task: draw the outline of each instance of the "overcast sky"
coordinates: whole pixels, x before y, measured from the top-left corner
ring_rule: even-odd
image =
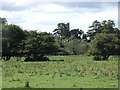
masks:
[[[72,0],[71,2],[54,2],[49,0],[49,1],[44,2],[40,0],[3,0],[0,2],[1,4],[0,17],[8,18],[7,19],[9,24],[13,24],[20,25],[23,29],[32,30],[36,30],[44,32],[44,31],[51,32],[56,28],[57,28],[57,24],[61,22],[65,23],[69,22],[70,24],[70,29],[76,29],[78,28],[84,30],[85,32],[90,28],[88,28],[92,23],[92,22],[96,20],[101,21],[110,19],[115,21],[117,27],[118,23],[118,3],[116,2],[80,2]]]

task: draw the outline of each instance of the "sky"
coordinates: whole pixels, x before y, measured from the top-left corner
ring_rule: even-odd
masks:
[[[117,0],[112,0],[106,1],[101,0],[100,2],[94,1],[96,0],[91,0],[88,2],[85,0],[84,1],[84,2],[81,0],[64,0],[58,1],[54,0],[43,0],[45,1],[39,0],[1,0],[0,9],[0,17],[2,17],[7,19],[9,24],[14,24],[18,25],[25,30],[37,30],[43,32],[52,32],[56,28],[58,23],[70,23],[70,30],[74,29],[78,29],[78,28],[86,32],[89,30],[88,26],[92,25],[93,21],[97,20],[101,22],[104,20],[109,20],[109,19],[114,21],[116,25],[117,28],[118,26],[118,4]]]

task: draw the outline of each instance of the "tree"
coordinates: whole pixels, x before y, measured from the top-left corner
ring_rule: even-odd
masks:
[[[84,34],[84,31],[78,29],[74,29],[70,31],[69,30],[71,37],[81,39],[83,34]]]
[[[101,29],[101,23],[97,20],[95,20],[92,25],[93,26],[89,26],[89,28],[93,28],[91,30],[94,32],[99,33]]]
[[[54,39],[50,36],[51,35],[45,32],[41,33],[39,33],[36,31],[29,31],[29,33],[27,33],[27,36],[25,42],[24,40],[25,47],[24,51],[26,58],[25,62],[26,61],[44,61],[49,59],[43,56],[47,55],[45,54],[50,54],[51,52],[51,54],[56,51],[57,51],[57,47],[55,46]]]
[[[105,20],[101,22],[100,22],[96,20],[96,21],[93,22],[92,26],[89,26],[89,28],[92,28],[87,32],[87,36],[91,38],[92,39],[94,39],[94,36],[99,33],[112,34],[120,34],[119,28],[118,30],[115,26],[115,25],[114,21],[110,20]]]
[[[92,38],[93,40],[93,38],[96,33],[100,33],[101,31],[101,23],[97,20],[95,20],[92,24],[92,25],[88,27],[91,28],[87,33],[87,36]]]
[[[88,52],[89,44],[89,43],[83,40],[81,40],[77,45],[75,48],[76,50],[77,55],[84,54]]]
[[[7,24],[7,19],[5,18],[1,18],[0,16],[0,24]]]
[[[71,37],[78,38],[78,33],[79,29],[74,29],[70,31],[70,33]]]
[[[31,32],[27,33],[27,36],[24,42],[25,47],[24,45],[25,50],[24,48],[25,57],[27,57],[26,60],[31,60],[32,59],[37,60],[37,56],[39,53],[40,48],[42,48],[40,40],[41,40],[40,35],[39,37],[36,31],[29,31]],[[42,58],[42,55],[41,56]]]
[[[4,25],[3,24],[2,33],[2,56],[7,58],[5,58],[6,60],[10,59],[11,56],[20,56],[21,52],[20,54],[21,47],[22,46],[20,46],[22,42],[24,39],[24,33],[22,29],[18,26],[13,24],[7,25],[8,24]]]
[[[59,37],[64,38],[69,37],[70,36],[69,31],[69,23],[65,24],[66,23],[58,23],[57,27],[58,28],[53,31],[55,35],[56,33]]]
[[[2,57],[2,28],[5,27],[3,26],[7,24],[7,22],[6,18],[1,18],[0,16],[0,57]]]
[[[102,25],[101,32],[102,33],[110,34],[114,33],[112,34],[117,34],[117,30],[115,29],[115,25],[114,21],[110,20],[106,21],[105,19],[101,24]]]
[[[97,34],[94,38],[91,44],[90,51],[89,50],[90,54],[92,54],[93,55],[95,60],[108,60],[109,56],[112,55],[116,55],[120,54],[119,52],[120,50],[120,39],[118,39],[117,35],[113,34],[106,34],[100,33],[102,34]]]
[[[42,45],[44,45],[44,53],[47,54],[56,54],[54,53],[58,52],[59,49],[58,48],[56,44],[53,36],[52,35],[52,34],[45,32],[40,32],[42,33],[38,33],[40,34],[43,41],[43,43],[46,43]]]

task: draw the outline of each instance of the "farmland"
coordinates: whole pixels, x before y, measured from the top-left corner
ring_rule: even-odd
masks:
[[[3,69],[2,80],[2,87],[5,88],[22,88],[26,87],[37,88],[117,88],[118,86],[118,58],[116,57],[111,56],[108,61],[94,61],[91,56],[81,55],[73,55],[69,56],[46,56],[52,61],[36,62],[23,62],[24,58],[19,58],[17,62],[17,60],[15,57],[10,59],[9,61],[2,61],[2,67],[3,65],[2,71]]]

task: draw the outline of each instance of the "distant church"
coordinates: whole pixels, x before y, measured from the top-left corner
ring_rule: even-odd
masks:
[[[66,26],[64,27],[66,27],[69,32],[70,30],[70,24],[68,23],[64,25]]]

